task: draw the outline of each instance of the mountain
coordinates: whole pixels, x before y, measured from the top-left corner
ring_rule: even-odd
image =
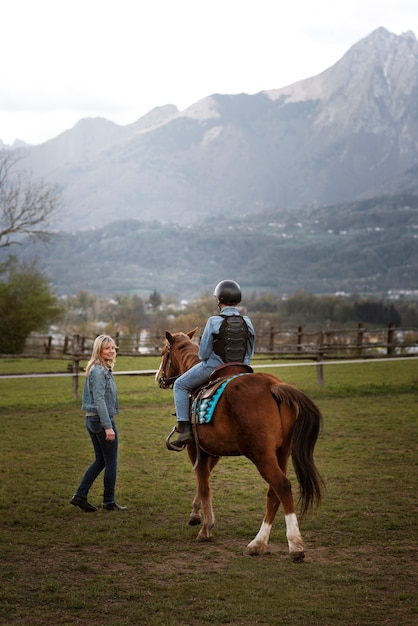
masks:
[[[418,43],[412,31],[397,37],[381,27],[349,49],[342,59],[319,75],[282,88],[253,95],[210,95],[182,112],[172,105],[156,108],[130,126],[120,126],[104,119],[81,119],[74,128],[41,145],[24,148],[26,167],[52,184],[62,185],[64,209],[54,227],[59,233],[48,247],[25,241],[18,251],[22,260],[36,258],[58,294],[73,294],[83,289],[103,295],[137,293],[146,298],[154,291],[187,299],[197,298],[226,276],[238,280],[246,291],[269,291],[282,294],[303,290],[313,293],[339,292],[385,294],[390,290],[415,290],[418,283]],[[0,263],[10,251],[0,250]]]
[[[120,126],[103,119],[82,119],[74,128],[43,144],[26,149],[25,166],[35,174],[62,187],[65,209],[55,225],[57,229],[71,231],[106,225],[117,219],[158,220],[186,225],[210,217],[214,220],[226,215],[236,216],[258,210],[284,207],[297,211],[303,206],[348,202],[384,193],[393,194],[415,189],[418,163],[418,43],[412,31],[398,36],[380,28],[353,46],[335,65],[320,74],[289,86],[253,95],[210,95],[180,113],[172,104],[155,109],[132,125]]]
[[[217,220],[207,218],[188,226],[157,221],[119,221],[105,226],[73,233],[61,233],[48,246],[26,242],[21,248],[20,255],[28,260],[38,257],[38,266],[49,278],[58,295],[73,294],[85,290],[103,296],[138,294],[146,300],[155,289],[165,296],[193,300],[205,294],[224,278],[233,278],[239,281],[246,293],[266,291],[278,294],[291,294],[299,290],[319,294],[342,292],[383,296],[391,290],[406,291],[418,288],[418,195],[405,195],[376,198],[338,205],[328,205],[301,209],[296,213],[293,209],[253,211],[242,216],[222,216]]]

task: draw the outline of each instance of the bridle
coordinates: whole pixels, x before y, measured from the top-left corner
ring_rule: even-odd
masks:
[[[176,379],[179,378],[180,374],[171,377],[167,377],[166,372],[166,368],[168,364],[171,367],[172,362],[171,357],[171,345],[167,345],[167,350],[163,358],[160,368],[161,375],[158,381],[159,386],[165,389],[173,387],[173,385]]]

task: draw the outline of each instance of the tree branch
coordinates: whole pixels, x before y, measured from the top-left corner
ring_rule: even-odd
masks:
[[[15,167],[21,157],[9,149],[2,149],[0,153],[0,248],[9,246],[13,244],[19,244],[19,237],[23,235],[35,237],[45,242],[49,241],[54,234],[48,230],[48,222],[61,206],[61,191],[56,187],[51,187],[42,180],[34,182],[26,171],[15,171]]]

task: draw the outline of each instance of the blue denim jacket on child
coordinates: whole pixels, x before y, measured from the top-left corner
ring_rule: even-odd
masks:
[[[112,428],[111,418],[119,413],[116,386],[111,369],[104,368],[104,367],[95,363],[91,369],[85,381],[82,400],[82,409],[89,415],[97,415],[103,428],[108,429]]]
[[[219,332],[223,319],[221,315],[210,316],[207,322],[200,342],[199,351],[199,358],[206,368],[213,369],[224,363],[221,357],[213,351],[214,338]],[[255,332],[251,321],[247,316],[243,316],[247,324],[250,335],[248,339],[246,352],[243,363],[249,364],[254,352]],[[222,315],[226,316],[235,315],[239,315],[239,311],[236,307],[230,306],[225,306],[222,310]]]

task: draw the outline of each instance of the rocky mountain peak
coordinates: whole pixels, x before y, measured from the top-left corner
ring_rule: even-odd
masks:
[[[418,43],[414,33],[410,31],[399,36],[393,34],[381,27],[351,47],[345,55],[335,64],[320,74],[279,89],[264,92],[273,100],[285,98],[286,102],[292,102],[318,99],[325,102],[331,100],[339,94],[343,99],[352,94],[356,90],[362,92],[370,87],[370,81],[377,79],[387,86],[389,93],[396,91],[403,92],[408,82],[407,94],[411,92],[412,86],[418,79]],[[350,106],[352,102],[350,97]]]
[[[131,125],[120,126],[100,120],[85,120],[54,140],[28,150],[27,164],[32,171],[63,187],[66,205],[65,228],[77,223],[83,228],[112,221],[117,214],[120,219],[162,220],[184,224],[207,216],[240,214],[268,207],[285,207],[293,209],[306,205],[356,200],[383,186],[390,178],[394,191],[401,191],[395,182],[418,165],[418,43],[412,31],[398,36],[381,27],[350,48],[338,62],[318,75],[279,89],[252,95],[244,94],[207,96],[181,113],[172,105],[157,108]]]
[[[413,32],[408,32],[398,36],[383,28],[379,28],[351,47],[345,55],[335,64],[318,75],[277,90],[265,92],[271,100],[280,100],[284,103],[293,103],[307,101],[319,101],[322,108],[315,123],[323,126],[338,125],[340,131],[379,133],[383,128],[392,127],[394,120],[404,124],[406,117],[416,117],[416,107],[413,103],[418,96],[418,42]]]

